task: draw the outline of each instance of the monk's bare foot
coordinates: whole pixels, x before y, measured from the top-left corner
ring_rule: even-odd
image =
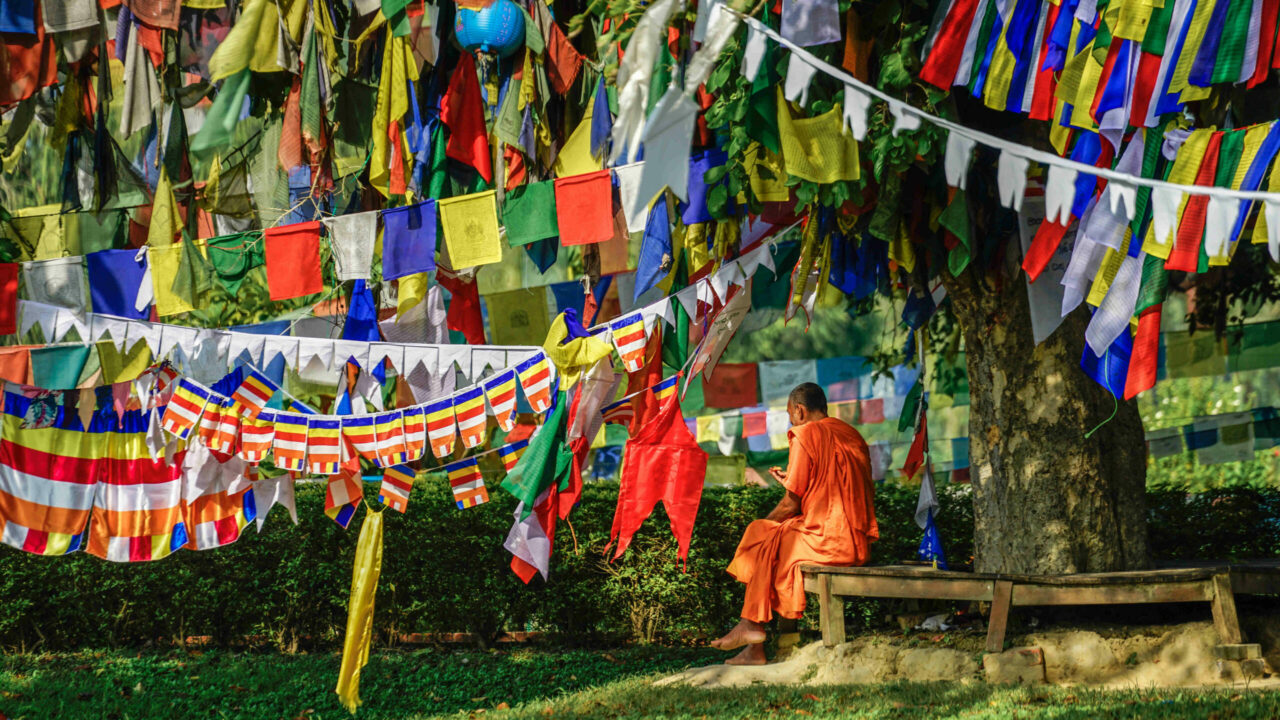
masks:
[[[751,666],[767,664],[763,643],[749,644],[737,655],[725,662],[726,665],[739,666]]]
[[[766,638],[763,626],[758,623],[743,619],[723,637],[712,642],[711,646],[718,649],[727,651],[750,645],[763,643]]]

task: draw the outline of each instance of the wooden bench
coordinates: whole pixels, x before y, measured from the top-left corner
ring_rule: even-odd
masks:
[[[818,595],[823,643],[828,647],[845,641],[844,597],[932,599],[990,602],[986,652],[1002,652],[1011,607],[1067,605],[1100,605],[1189,602],[1209,602],[1215,628],[1223,645],[1238,645],[1244,643],[1233,594],[1280,594],[1280,561],[1255,562],[1190,565],[1138,571],[1078,574],[1061,576],[997,574],[938,570],[922,566],[870,566],[856,567],[802,566],[806,591]]]

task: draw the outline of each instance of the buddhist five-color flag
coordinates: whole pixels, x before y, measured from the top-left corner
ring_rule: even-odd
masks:
[[[255,370],[250,369],[243,381],[233,394],[231,399],[235,410],[243,417],[252,419],[257,416],[271,399],[278,388],[267,378]]]
[[[645,327],[643,315],[638,312],[610,324],[613,343],[628,372],[637,372],[643,368],[646,342]]]
[[[402,410],[402,420],[405,446],[406,450],[406,462],[416,461],[424,455],[427,440],[425,413],[423,406],[412,406]]]
[[[377,441],[377,463],[384,468],[404,463],[407,455],[407,449],[405,445],[401,410],[375,415],[375,429]]]
[[[446,457],[453,451],[455,435],[455,420],[453,398],[447,398],[442,400],[428,404],[425,409],[428,442],[431,446],[433,455],[438,458]]]
[[[479,385],[462,391],[453,397],[454,409],[459,433],[466,448],[474,448],[484,443],[487,420],[483,390]]]
[[[273,446],[274,465],[279,468],[295,472],[304,472],[307,447],[308,416],[278,411],[275,415],[275,428]]]
[[[161,421],[162,428],[171,434],[185,440],[199,421],[211,394],[211,390],[188,378],[182,378],[173,392]]]
[[[504,469],[508,472],[512,470],[529,445],[529,441],[526,439],[505,445],[499,449],[499,456],[504,465]]]
[[[342,420],[336,416],[310,416],[308,420],[307,449],[307,466],[310,473],[320,475],[332,475],[338,472],[342,461]]]
[[[413,468],[407,465],[398,465],[385,469],[379,497],[379,501],[391,508],[402,513],[406,511],[410,497],[415,476],[415,472]]]
[[[330,477],[327,486],[324,513],[345,529],[349,524],[363,498],[362,478],[360,474],[357,460],[353,469],[350,464],[343,466],[340,472]]]
[[[375,416],[370,415],[344,417],[342,421],[342,431],[344,438],[354,453],[371,461],[375,461],[378,456],[377,449],[377,439],[375,429]]]
[[[245,418],[241,425],[241,440],[239,454],[247,463],[258,463],[263,461],[271,449],[274,436],[275,414],[270,411],[261,411],[252,418]]]
[[[631,397],[616,402],[604,407],[601,411],[605,422],[625,425],[629,426],[634,418],[634,409]]]
[[[475,457],[465,459],[445,466],[457,505],[459,509],[470,508],[488,501],[488,495]]]
[[[675,397],[680,375],[677,374],[653,386],[653,392],[660,404],[664,403],[670,398]]]
[[[539,413],[547,411],[551,406],[551,369],[549,361],[544,352],[538,352],[535,356],[517,365],[516,370],[519,376],[522,388],[532,410]]]
[[[231,400],[211,393],[210,398],[201,417],[200,423],[199,440],[212,450],[222,453],[232,453],[239,436],[239,416],[233,408]]]
[[[516,389],[516,374],[514,370],[505,370],[484,381],[483,386],[486,397],[499,427],[505,432],[510,432],[515,425]]]

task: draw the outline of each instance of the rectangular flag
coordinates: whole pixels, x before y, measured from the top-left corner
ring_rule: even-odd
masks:
[[[354,470],[348,466],[342,468],[340,472],[329,477],[327,486],[324,513],[344,529],[348,527],[363,497],[362,478],[357,466]]]
[[[605,422],[618,424],[629,426],[634,418],[634,409],[631,397],[611,404],[605,407],[601,411]]]
[[[184,440],[188,438],[192,429],[199,421],[212,391],[196,382],[187,378],[181,378],[177,385],[162,417],[161,424],[164,430]]]
[[[420,459],[424,454],[427,440],[425,411],[423,406],[411,406],[402,410],[402,420],[405,446],[406,450],[406,462],[411,462]]]
[[[522,388],[532,410],[539,413],[547,411],[551,405],[551,370],[549,361],[544,352],[538,352],[535,356],[517,365],[516,370],[519,376]]]
[[[276,412],[275,417],[273,448],[274,463],[278,468],[295,472],[304,472],[307,444],[308,416],[284,412]]]
[[[234,409],[243,417],[252,419],[257,416],[271,399],[278,389],[270,380],[257,371],[250,369],[242,382],[231,397]]]
[[[405,463],[407,452],[404,440],[401,410],[392,412],[375,415],[375,431],[377,439],[377,455],[376,462],[383,467],[389,467]]]
[[[636,372],[642,369],[644,365],[646,341],[645,326],[643,315],[639,313],[634,314],[611,323],[612,337],[613,343],[628,372]]]
[[[478,464],[475,458],[469,458],[444,466],[444,470],[447,472],[457,506],[461,510],[488,502],[488,496]]]
[[[377,447],[377,439],[375,429],[375,415],[362,415],[360,416],[347,416],[342,419],[342,431],[344,438],[355,454],[374,462],[378,458]]]
[[[245,418],[241,425],[241,441],[239,454],[247,463],[258,463],[264,460],[271,448],[274,436],[275,413],[268,411],[262,411],[252,418]]]
[[[342,419],[336,416],[309,416],[308,421],[307,448],[307,466],[310,473],[320,475],[332,475],[338,472],[342,461]]]
[[[200,421],[199,438],[209,449],[222,453],[229,453],[234,449],[239,433],[239,417],[232,408],[230,399],[211,393]]]
[[[665,403],[668,399],[676,396],[680,375],[677,374],[660,382],[653,386],[653,392],[660,405]]]
[[[391,508],[402,513],[406,511],[410,497],[415,476],[415,472],[413,468],[407,465],[397,465],[385,470],[379,496],[379,501]]]
[[[481,445],[484,441],[487,422],[483,389],[478,386],[463,390],[453,397],[453,401],[458,430],[462,437],[464,446],[469,449]]]
[[[452,397],[425,405],[425,409],[427,433],[434,457],[439,458],[447,457],[453,450],[455,437],[455,417]]]
[[[516,391],[516,370],[505,370],[484,381],[483,386],[486,397],[499,427],[505,432],[510,432],[515,425]]]
[[[520,458],[528,447],[529,443],[527,439],[511,443],[500,448],[498,452],[505,469],[509,473],[513,469]]]

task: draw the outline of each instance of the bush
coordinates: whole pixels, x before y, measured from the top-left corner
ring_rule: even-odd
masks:
[[[514,500],[495,489],[487,506],[457,511],[444,477],[419,478],[406,516],[387,511],[382,575],[375,619],[380,641],[391,642],[399,633],[473,632],[490,641],[505,630],[544,630],[566,644],[691,641],[731,626],[740,608],[741,587],[723,571],[747,522],[766,513],[779,498],[780,489],[707,488],[702,499],[686,572],[681,571],[665,514],[659,506],[623,557],[611,564],[605,552],[617,494],[616,482],[588,485],[568,524],[559,524],[550,583],[537,578],[527,587],[508,569],[510,556],[501,546],[512,521]],[[182,552],[150,564],[113,564],[85,555],[42,557],[11,550],[0,551],[0,644],[23,649],[114,646],[177,642],[188,636],[209,636],[215,644],[232,644],[251,637],[284,650],[340,644],[360,517],[344,532],[322,513],[324,484],[310,483],[297,486],[298,527],[276,508],[259,535],[252,526],[237,544],[212,552]],[[1150,495],[1152,546],[1157,559],[1276,556],[1280,525],[1280,492],[1234,491],[1193,496],[1164,492]],[[876,504],[882,538],[873,547],[873,562],[888,563],[913,558],[921,533],[913,522],[916,490],[891,483],[877,489]],[[966,485],[940,487],[940,529],[950,561],[961,564],[972,556],[972,511]],[[882,617],[881,606],[868,601],[853,609],[867,624]]]

